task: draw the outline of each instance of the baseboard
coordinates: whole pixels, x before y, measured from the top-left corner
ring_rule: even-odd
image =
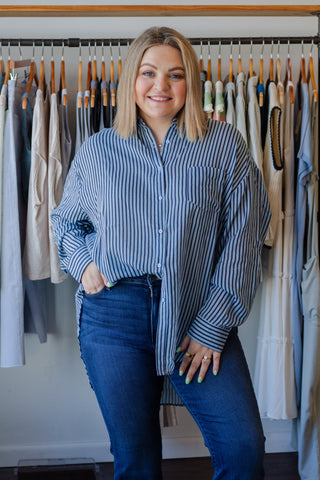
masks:
[[[0,448],[0,467],[13,467],[18,465],[19,461],[24,460],[31,460],[64,459],[66,464],[72,459],[88,459],[88,462],[92,462],[100,463],[113,461],[113,457],[109,452],[109,444],[101,442],[91,442],[89,443],[53,444],[41,445],[8,446]],[[208,451],[201,436],[191,436],[189,437],[177,437],[163,438],[163,459],[198,457],[208,456]],[[267,436],[266,447],[266,453],[290,452],[294,451],[290,444],[290,439],[287,432],[278,433],[271,433]]]

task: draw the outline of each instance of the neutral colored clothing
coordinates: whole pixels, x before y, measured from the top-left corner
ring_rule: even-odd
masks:
[[[78,91],[77,95],[76,106],[76,132],[75,149],[75,153],[77,153],[81,146],[84,140],[83,123],[83,109],[84,111],[83,102],[83,93]],[[79,107],[78,104],[80,101],[81,99],[81,104]]]
[[[113,129],[106,129],[91,137],[74,159],[68,176],[61,205],[52,213],[52,223],[63,269],[70,272],[79,283],[86,265],[93,261],[113,286],[122,278],[138,276],[147,273],[157,275],[162,281],[156,352],[157,373],[161,375],[173,372],[175,359],[179,359],[182,354],[176,354],[176,348],[187,333],[201,344],[218,351],[222,350],[231,328],[240,324],[247,318],[260,278],[260,252],[269,221],[269,205],[263,181],[239,133],[224,122],[208,121],[208,129],[202,141],[191,142],[179,134],[175,119],[166,134],[161,153],[151,131],[140,118],[138,124],[138,136],[124,141]],[[77,311],[79,316],[83,291],[81,284],[77,294]]]
[[[61,92],[60,117],[60,149],[61,153],[62,173],[62,184],[64,185],[68,171],[70,166],[71,156],[72,143],[71,136],[69,128],[68,113],[68,104],[66,105],[63,104],[63,99],[64,95],[67,95],[67,90],[63,89]]]
[[[215,120],[224,121],[226,120],[226,116],[224,99],[223,92],[223,82],[218,80],[215,84],[215,93],[214,108],[214,112],[213,117]]]
[[[58,109],[57,94],[53,93],[51,96],[48,143],[48,220],[50,263],[50,277],[52,283],[60,283],[68,276],[61,269],[57,246],[54,241],[51,223],[50,213],[59,205],[61,200],[63,191],[63,180],[62,176],[63,170],[60,143],[59,118]]]
[[[21,136],[17,133],[21,132],[21,105],[23,88],[20,84],[16,86],[16,80],[8,80],[8,108],[5,127],[3,153],[4,160],[3,165],[3,177],[7,180],[3,182],[2,197],[2,234],[1,257],[1,345],[1,367],[23,366],[25,361],[24,340],[24,299],[21,260],[20,224],[19,211],[20,200],[19,195],[21,182],[19,161],[22,145]]]
[[[269,82],[268,95],[269,99],[268,108],[267,132],[263,156],[263,177],[265,182],[269,197],[271,209],[271,219],[269,228],[265,242],[265,246],[272,247],[279,223],[279,216],[281,212],[279,205],[282,193],[282,180],[283,160],[281,156],[280,135],[280,122],[281,110],[279,105],[276,86],[274,82]]]
[[[247,129],[248,147],[259,170],[263,173],[263,153],[261,141],[261,125],[260,108],[258,103],[257,94],[258,76],[253,76],[248,79],[247,88],[247,97],[248,101],[247,108]]]
[[[245,87],[245,76],[244,72],[240,72],[237,76],[236,81],[236,102],[235,106],[236,112],[236,125],[238,129],[242,135],[247,146],[247,138],[246,115],[246,110]]]
[[[8,88],[6,84],[1,87],[0,102],[0,244],[1,246],[2,230],[2,190],[3,168],[3,157],[4,141],[4,137],[6,118],[7,94]]]
[[[313,91],[311,93],[311,134],[313,170],[307,185],[307,192],[308,222],[306,232],[306,261],[303,267],[301,288],[302,292],[303,322],[303,345],[302,368],[301,400],[298,424],[299,473],[302,480],[309,480],[320,478],[320,465],[319,461],[320,443],[320,372],[319,368],[320,356],[320,274],[319,270],[318,225],[317,219],[319,186],[317,167],[318,163],[318,103],[314,101]]]
[[[31,280],[41,280],[50,277],[50,256],[48,226],[48,135],[49,109],[49,97],[48,92],[37,89],[33,115],[30,180],[29,185],[27,218],[25,246],[23,256],[23,270],[25,277]]]
[[[94,295],[84,294],[80,324],[80,345],[82,357],[85,363],[89,378],[96,395],[110,435],[111,451],[114,456],[115,480],[161,480],[161,435],[159,423],[160,397],[164,378],[157,375],[155,357],[158,315],[161,303],[161,281],[146,275],[139,278],[122,279],[111,289],[106,288]],[[174,371],[168,378],[199,427],[212,457],[214,472],[213,479],[224,479],[259,480],[263,478],[264,436],[247,365],[236,331],[232,329],[225,346],[218,376],[213,376],[211,367],[201,385],[196,378],[187,386],[184,377],[179,376],[179,362],[175,363]]]
[[[226,122],[236,127],[235,103],[235,86],[234,82],[228,82],[225,87],[226,93]]]

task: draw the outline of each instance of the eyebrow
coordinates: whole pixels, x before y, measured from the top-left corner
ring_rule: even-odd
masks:
[[[156,69],[158,68],[154,65],[150,63],[144,63],[142,64],[141,64],[139,68],[146,67],[144,66],[149,66],[155,69]],[[180,70],[184,71],[186,70],[182,67],[178,66],[174,67],[173,67],[168,70],[170,72],[176,70]]]

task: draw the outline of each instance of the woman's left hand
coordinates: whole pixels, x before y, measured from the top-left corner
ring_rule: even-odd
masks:
[[[188,336],[186,336],[180,346],[180,351],[184,351],[186,352],[181,363],[179,372],[181,376],[186,372],[186,382],[187,384],[191,382],[198,369],[200,369],[198,377],[198,383],[201,383],[204,379],[211,365],[213,375],[217,375],[219,370],[221,353],[212,350],[200,344]]]

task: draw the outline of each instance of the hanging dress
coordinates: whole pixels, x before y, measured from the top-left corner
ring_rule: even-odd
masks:
[[[1,325],[1,367],[9,367],[22,366],[25,362],[24,339],[24,301],[21,256],[20,222],[19,213],[20,168],[19,161],[21,149],[21,124],[21,115],[17,114],[18,104],[21,108],[21,88],[16,89],[16,80],[10,79],[8,83],[8,108],[5,126],[3,152],[3,177],[7,180],[3,182],[2,197],[2,233],[1,256],[1,289],[0,293]]]
[[[61,269],[57,246],[54,241],[50,216],[51,212],[58,206],[61,200],[63,191],[63,170],[60,143],[60,130],[59,123],[58,102],[56,93],[51,93],[50,112],[48,142],[48,219],[49,241],[50,265],[50,277],[52,283],[60,283],[68,277]]]
[[[246,115],[246,111],[245,88],[245,76],[244,72],[240,72],[237,76],[236,83],[236,124],[237,128],[241,133],[245,141],[247,146],[247,138]]]
[[[31,158],[31,166],[28,199],[28,204],[26,234],[25,246],[23,256],[23,269],[25,277],[31,280],[41,280],[46,278],[50,278],[50,254],[48,228],[48,135],[49,109],[49,99],[48,90],[45,85],[43,92],[40,88],[37,90],[33,116]]]
[[[2,176],[3,170],[3,156],[4,140],[4,136],[6,116],[7,98],[7,94],[8,86],[3,84],[1,88],[0,99],[0,213],[0,246],[1,248],[2,228],[2,190],[3,174]]]
[[[257,166],[263,175],[263,154],[261,140],[261,127],[260,108],[258,103],[257,94],[258,76],[249,77],[247,85],[247,97],[248,101],[247,108],[247,129],[248,147]]]
[[[225,105],[224,101],[223,90],[223,82],[219,80],[215,83],[215,91],[214,110],[213,119],[220,121],[225,121],[226,119]]]
[[[278,102],[276,84],[270,81],[269,88],[268,126],[263,162],[264,177],[269,196],[273,218],[272,233],[272,249],[263,249],[263,280],[261,290],[259,325],[254,383],[261,416],[276,419],[284,419],[291,418],[296,415],[295,402],[292,402],[292,392],[287,390],[287,381],[288,365],[292,365],[292,340],[287,321],[282,318],[283,244],[282,182],[283,178],[283,161],[281,157],[280,140],[280,118],[281,112]]]

